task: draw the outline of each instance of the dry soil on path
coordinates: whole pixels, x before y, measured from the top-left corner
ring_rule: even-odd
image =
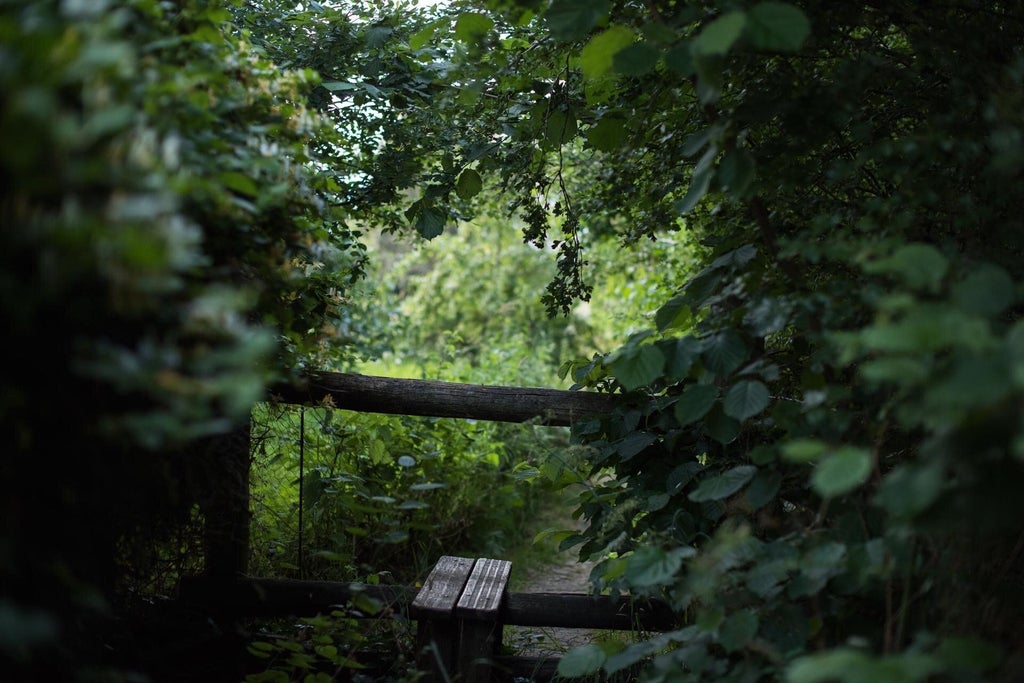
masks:
[[[515,578],[513,590],[517,592],[542,593],[588,593],[590,589],[589,576],[594,566],[594,562],[579,562],[574,550],[557,553],[548,563],[528,569],[520,576]],[[560,656],[567,651],[593,641],[595,631],[580,629],[522,627],[509,626],[506,631],[505,641],[517,654],[539,658]],[[583,523],[572,519],[568,509],[556,521],[555,527],[564,529],[583,528]]]

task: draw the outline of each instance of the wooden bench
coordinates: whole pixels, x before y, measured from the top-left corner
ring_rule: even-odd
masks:
[[[478,559],[444,556],[439,559],[411,605],[410,616],[417,621],[417,639],[420,669],[431,673],[436,681],[445,681],[457,677],[469,683],[484,683],[492,678],[492,666],[500,650],[502,625],[499,619],[512,564],[508,561],[483,558]]]
[[[441,556],[420,588],[400,586],[374,586],[337,582],[252,578],[193,577],[182,580],[178,600],[227,621],[243,617],[306,616],[327,612],[352,601],[358,594],[378,600],[392,616],[407,616],[417,622],[417,667],[436,683],[485,683],[523,679],[547,681],[554,677],[558,658],[500,655],[504,625],[642,631],[667,631],[678,627],[678,616],[666,605],[657,601],[634,601],[631,597],[572,593],[509,593],[507,587],[512,563],[503,560]]]

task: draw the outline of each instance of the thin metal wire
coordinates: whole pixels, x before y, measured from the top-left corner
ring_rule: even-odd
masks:
[[[305,568],[303,546],[304,537],[303,532],[304,500],[303,490],[304,488],[304,463],[305,425],[304,420],[305,410],[304,406],[300,406],[300,432],[299,455],[299,476],[298,481],[299,491],[298,514],[298,547],[297,551],[298,555],[297,561],[299,577],[301,579],[305,578]]]

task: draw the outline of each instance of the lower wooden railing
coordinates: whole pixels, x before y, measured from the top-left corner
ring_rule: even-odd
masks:
[[[310,616],[329,611],[333,606],[351,604],[358,593],[386,604],[388,613],[416,620],[419,667],[438,682],[458,680],[473,683],[519,679],[546,681],[554,676],[558,659],[502,656],[503,627],[508,625],[565,628],[658,631],[675,629],[675,616],[666,605],[656,602],[639,603],[626,596],[616,597],[589,594],[513,593],[506,590],[512,563],[502,560],[445,556],[440,558],[421,587],[380,586],[335,582],[264,579],[223,579],[196,577],[182,580],[179,600],[224,618],[291,616]]]

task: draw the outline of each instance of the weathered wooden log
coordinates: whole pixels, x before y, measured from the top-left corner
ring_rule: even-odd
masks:
[[[507,422],[522,422],[537,418],[545,425],[566,426],[580,420],[609,414],[614,404],[612,395],[593,392],[559,390],[544,388],[490,386],[436,381],[390,378],[344,373],[322,372],[310,376],[303,385],[279,385],[271,391],[272,398],[281,402],[314,405],[330,404],[338,408],[362,412],[471,419]]]
[[[525,626],[593,629],[656,631],[668,631],[676,627],[677,617],[668,606],[660,602],[638,602],[626,596],[617,597],[598,595],[554,593],[509,593],[500,615],[501,620],[504,624]]]
[[[416,593],[415,588],[403,586],[384,586],[342,582],[247,578],[183,577],[180,582],[178,600],[183,603],[233,617],[308,617],[331,612],[337,605],[344,610],[358,594],[375,599],[393,613],[408,615],[408,607]]]

